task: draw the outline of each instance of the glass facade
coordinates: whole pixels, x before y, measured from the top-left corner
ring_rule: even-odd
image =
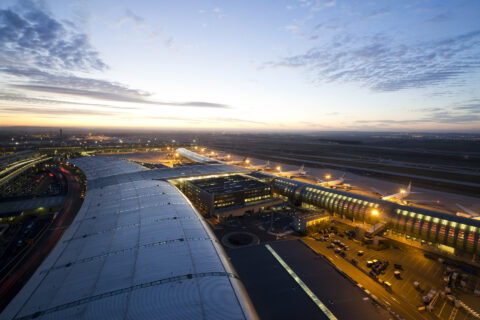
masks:
[[[284,178],[277,178],[272,181],[274,192],[287,197],[294,203],[304,203],[325,209],[331,214],[337,214],[360,221],[373,222],[374,218],[372,212],[376,211],[387,224],[389,229],[416,238],[435,243],[447,245],[469,253],[480,254],[480,221],[439,212],[402,205],[378,199],[371,198],[353,193],[326,188],[319,186]]]

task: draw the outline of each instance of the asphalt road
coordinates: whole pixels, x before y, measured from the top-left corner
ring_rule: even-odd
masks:
[[[4,309],[11,300],[17,294],[32,275],[41,263],[47,256],[73,220],[76,214],[80,208],[83,200],[80,198],[81,190],[81,186],[78,179],[64,166],[60,166],[58,170],[54,174],[61,174],[67,181],[67,194],[62,208],[59,212],[56,218],[51,221],[50,225],[44,232],[44,233],[30,248],[23,256],[19,257],[10,270],[1,280],[0,285],[0,311]]]

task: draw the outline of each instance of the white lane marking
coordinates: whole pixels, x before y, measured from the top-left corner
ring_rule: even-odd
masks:
[[[275,258],[290,275],[305,292],[320,309],[330,320],[338,320],[333,314],[321,301],[308,287],[297,275],[286,263],[276,252],[270,245],[266,244],[265,246]]]

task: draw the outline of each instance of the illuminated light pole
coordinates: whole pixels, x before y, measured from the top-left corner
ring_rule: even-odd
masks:
[[[328,180],[332,177],[331,176],[330,174],[326,174],[325,176],[326,180]]]
[[[281,166],[277,166],[276,169],[276,170],[280,172],[281,170]]]

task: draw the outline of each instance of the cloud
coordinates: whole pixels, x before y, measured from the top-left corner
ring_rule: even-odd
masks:
[[[27,97],[23,95],[13,94],[7,94],[3,95],[0,95],[0,101],[17,102],[25,103],[30,104],[55,105],[61,104],[64,105],[71,105],[99,107],[115,109],[120,109],[131,110],[138,109],[133,107],[113,106],[109,105],[88,103],[80,102],[69,101],[54,99],[47,99]]]
[[[452,19],[452,15],[451,14],[441,13],[442,14],[438,14],[426,20],[426,22],[435,23],[442,23],[448,21]]]
[[[454,110],[461,111],[467,111],[473,113],[480,113],[480,102],[474,102],[472,103],[468,103],[453,107]]]
[[[171,36],[167,39],[166,39],[164,43],[167,48],[171,48],[173,46],[174,42],[174,40],[172,36]]]
[[[144,18],[143,18],[139,16],[134,13],[129,9],[127,9],[125,13],[126,17],[127,17],[133,22],[136,24],[142,24],[144,22]]]
[[[131,95],[148,96],[149,93],[140,90],[132,89],[120,83],[103,80],[75,76],[67,73],[68,72],[57,73],[44,71],[37,68],[28,67],[26,68],[6,67],[8,68],[0,68],[0,72],[14,77],[16,79],[26,80],[31,84],[35,85],[64,86],[79,89],[83,89],[96,88],[97,90],[126,95]]]
[[[462,106],[450,108],[453,110],[451,110],[444,108],[428,108],[420,110],[426,113],[425,115],[416,119],[402,120],[393,120],[389,119],[379,120],[359,120],[354,122],[361,124],[373,124],[385,126],[400,124],[401,125],[426,124],[430,123],[441,124],[466,124],[480,121],[480,105],[477,105],[475,109],[471,112],[472,110]]]
[[[299,29],[299,27],[300,26],[296,25],[291,24],[293,25],[288,25],[284,27],[285,29],[286,30],[292,33],[296,33]]]
[[[88,98],[119,102],[133,103],[168,106],[193,107],[224,108],[229,108],[229,105],[207,102],[171,102],[150,100],[145,98],[147,95],[132,94],[128,95],[102,91],[95,91],[82,89],[78,89],[66,87],[60,87],[36,85],[12,85],[12,87],[19,89],[24,89],[33,91],[51,93],[84,97]]]
[[[39,116],[46,115],[53,117],[73,116],[77,115],[84,116],[86,115],[91,116],[113,116],[118,114],[118,113],[110,111],[86,109],[64,108],[47,108],[43,107],[39,108],[31,107],[0,107],[0,112],[5,111],[9,113],[26,113],[35,115]]]
[[[366,17],[369,18],[374,18],[382,16],[387,15],[391,12],[390,11],[388,8],[383,8],[381,9],[375,10],[369,13]]]
[[[379,35],[369,37],[355,38],[347,34],[338,37],[324,45],[312,48],[305,53],[291,56],[275,61],[266,62],[263,67],[278,67],[301,68],[306,70],[311,74],[313,83],[346,82],[356,82],[377,91],[395,91],[414,88],[422,88],[436,85],[455,80],[461,82],[461,76],[471,73],[480,66],[480,30],[470,32],[439,40],[419,43],[413,45],[399,44],[385,36]]]
[[[89,43],[87,35],[78,31],[76,27],[72,22],[65,20],[57,20],[44,8],[32,1],[26,0],[21,2],[14,8],[0,10],[0,67],[0,72],[14,94],[4,91],[0,99],[4,101],[13,101],[41,105],[63,104],[106,107],[107,108],[128,109],[124,107],[115,107],[95,103],[81,102],[72,102],[57,98],[30,96],[34,92],[42,92],[48,94],[60,94],[64,96],[78,97],[115,102],[133,103],[162,106],[213,108],[231,108],[225,104],[202,101],[160,101],[152,99],[152,94],[141,90],[131,88],[121,83],[87,77],[81,77],[72,73],[78,71],[104,71],[108,66],[100,59],[98,54]],[[125,12],[125,19],[137,25],[144,24],[144,19],[128,9]],[[173,43],[173,38],[168,38],[165,44],[170,47]],[[53,112],[59,108],[47,108],[45,112]],[[32,108],[30,112],[35,112],[39,109]],[[217,9],[217,15],[222,13]]]
[[[219,7],[216,7],[212,9],[212,13],[218,18],[220,19],[226,16],[223,12],[223,9]]]
[[[324,6],[327,7],[331,7],[336,5],[336,1],[335,0],[332,0],[324,2]]]
[[[28,84],[12,84],[10,87],[27,91],[40,92],[73,96],[116,102],[134,103],[164,106],[192,107],[215,108],[230,108],[230,106],[223,104],[210,102],[200,101],[174,102],[170,101],[158,101],[150,99],[152,94],[144,91],[133,89],[119,83],[96,79],[79,77],[72,75],[60,75],[32,68],[23,69],[15,68],[0,68],[0,72],[12,76],[16,79],[26,80]],[[90,89],[95,87],[95,90]]]
[[[115,25],[115,27],[119,27],[125,24],[131,24],[137,27],[141,27],[145,26],[145,20],[143,17],[139,16],[129,9],[126,9],[123,17],[118,20]]]
[[[0,9],[0,64],[5,65],[16,65],[22,60],[41,68],[76,70],[104,70],[107,66],[99,57],[97,52],[91,47],[87,35],[76,30],[75,25],[68,21],[58,21],[33,1],[20,1],[17,10],[9,9]]]

